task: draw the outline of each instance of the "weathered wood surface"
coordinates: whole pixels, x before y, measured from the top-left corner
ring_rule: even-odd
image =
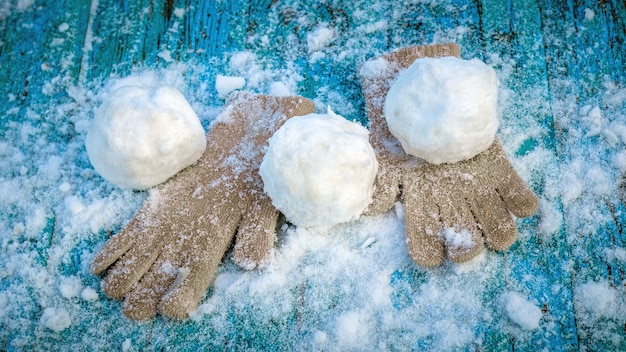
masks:
[[[294,289],[293,298],[302,300],[301,311],[273,320],[264,320],[258,301],[221,302],[230,312],[221,322],[209,315],[198,321],[177,322],[159,318],[143,324],[124,319],[119,302],[106,299],[99,290],[99,278],[89,274],[89,260],[110,234],[129,219],[143,195],[117,192],[113,186],[84,176],[89,164],[82,143],[86,121],[72,117],[88,111],[93,97],[89,87],[98,87],[109,78],[129,75],[136,67],[165,68],[184,62],[187,91],[204,91],[195,95],[194,107],[206,106],[205,116],[223,103],[214,88],[216,74],[243,74],[229,60],[234,52],[255,52],[260,66],[253,69],[298,75],[297,93],[314,99],[321,109],[326,102],[345,117],[367,123],[357,73],[359,64],[378,54],[408,45],[455,41],[461,45],[463,58],[478,57],[496,68],[509,95],[503,99],[503,121],[499,134],[516,167],[542,197],[542,210],[532,218],[520,220],[520,241],[504,254],[487,253],[495,271],[483,278],[480,301],[488,315],[467,317],[477,338],[471,345],[453,347],[462,350],[626,350],[626,316],[590,317],[578,288],[590,282],[607,282],[624,305],[625,289],[626,208],[614,191],[617,187],[626,134],[612,128],[626,121],[626,6],[623,1],[481,0],[414,1],[182,0],[109,0],[7,1],[10,5],[0,5],[0,154],[3,169],[0,173],[0,333],[0,350],[119,350],[127,339],[135,350],[256,349],[282,350],[305,349],[312,337],[301,331],[302,326],[324,328],[326,313],[308,302],[306,281]],[[103,194],[112,193],[116,204],[126,205],[113,223],[93,224],[78,232],[55,212],[59,185],[63,178],[76,179],[89,179],[75,188],[88,203]],[[493,317],[495,300],[505,290],[517,291],[542,308],[544,316],[537,330],[521,331]],[[443,274],[439,271],[427,272],[407,262],[389,276],[398,316],[408,305],[418,305],[420,285]],[[363,349],[435,349],[443,344],[399,329],[374,339],[387,343]],[[72,326],[58,333],[40,325],[43,308],[61,300],[70,308]],[[102,295],[98,301],[59,298],[58,279],[78,276],[83,287],[94,287]],[[337,34],[314,60],[307,46],[307,36],[323,22]],[[11,199],[7,190],[26,186],[33,191],[24,199]],[[605,120],[589,122],[589,108],[599,107]],[[44,218],[34,232],[30,233],[28,219]],[[249,89],[267,92],[267,79]],[[225,261],[224,270],[242,274]]]

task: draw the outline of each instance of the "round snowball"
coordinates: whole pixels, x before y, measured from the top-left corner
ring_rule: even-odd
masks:
[[[465,60],[454,57],[424,58],[416,60],[409,68],[400,74],[389,90],[384,105],[384,112],[390,132],[400,141],[406,153],[423,159],[433,164],[452,163],[469,159],[486,150],[493,143],[498,127],[497,106],[499,81],[493,69],[477,59]]]
[[[205,150],[206,143],[204,130],[197,116],[182,94],[173,87],[122,86],[113,91],[95,113],[95,117],[86,137],[86,147],[89,158],[96,171],[107,180],[121,187],[143,190],[158,185],[199,159]]]
[[[372,200],[373,186],[378,167],[374,151],[368,140],[368,131],[360,125],[346,120],[329,109],[327,114],[313,114],[291,118],[270,138],[268,149],[260,166],[260,174],[264,183],[264,188],[275,206],[279,210],[295,225],[303,227],[326,228],[358,218]]]

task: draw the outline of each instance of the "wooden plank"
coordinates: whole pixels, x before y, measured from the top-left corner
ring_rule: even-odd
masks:
[[[44,181],[38,183],[31,178],[45,165],[33,165],[28,162],[30,154],[36,151],[53,158],[54,144],[65,144],[74,134],[72,123],[63,113],[62,106],[72,100],[67,91],[67,87],[77,83],[84,29],[89,12],[88,4],[67,1],[49,2],[42,1],[22,8],[13,8],[6,20],[2,21],[0,60],[0,90],[3,94],[0,100],[0,141],[10,146],[2,156],[8,160],[19,160],[21,154],[23,161],[10,164],[4,162],[2,180],[8,175],[15,175],[11,180],[17,195],[22,187],[32,188],[34,192],[25,199],[16,199],[12,206],[3,205],[0,218],[12,226],[16,224],[27,224],[28,215],[39,214],[42,220],[41,233],[2,232],[2,247],[12,249],[2,257],[13,262],[2,262],[2,276],[0,280],[0,291],[13,289],[12,301],[3,303],[4,317],[0,334],[2,349],[20,349],[31,350],[39,345],[41,329],[37,323],[48,300],[40,297],[53,287],[42,287],[42,280],[49,280],[52,275],[46,273],[50,245],[57,231],[51,204],[46,204]],[[55,336],[52,341],[61,342],[62,336]],[[65,12],[72,6],[73,11]]]
[[[543,33],[537,4],[533,1],[515,1],[506,6],[496,1],[482,1],[482,25],[486,59],[504,75],[502,84],[510,90],[511,96],[505,98],[502,122],[500,133],[504,146],[518,158],[530,162],[523,171],[542,199],[542,208],[561,209],[560,201],[557,196],[548,191],[552,179],[558,177],[558,170],[553,129],[553,121],[546,78],[545,54],[543,50]],[[516,334],[510,336],[512,349],[531,350],[542,348],[577,349],[577,336],[573,318],[571,277],[559,269],[567,265],[569,258],[568,248],[563,228],[553,228],[550,234],[541,234],[538,215],[520,222],[520,239],[505,256],[506,278],[506,289],[516,292],[543,308],[544,316],[539,328],[527,334]],[[532,163],[532,153],[542,153],[543,159],[540,164]],[[530,136],[520,140],[519,136]]]
[[[546,1],[542,3],[542,18],[545,26],[548,62],[548,80],[555,109],[556,129],[559,141],[560,161],[564,172],[576,172],[589,189],[573,196],[566,194],[564,216],[568,242],[572,256],[573,285],[577,289],[590,282],[609,282],[612,287],[623,290],[623,279],[624,263],[607,257],[607,252],[624,249],[621,230],[623,219],[615,209],[624,206],[612,196],[604,196],[593,193],[601,184],[593,185],[593,177],[589,180],[591,170],[577,170],[576,164],[585,159],[588,164],[592,160],[616,177],[616,171],[611,159],[613,149],[603,138],[586,135],[590,128],[587,114],[591,107],[598,106],[609,120],[611,113],[622,111],[624,105],[611,107],[602,103],[607,81],[624,86],[624,29],[623,24],[624,6],[618,2],[571,2],[565,3]],[[585,312],[587,302],[581,306],[581,290],[574,289],[575,314],[581,350],[620,350],[626,347],[626,333],[623,319],[589,319]],[[603,325],[602,332],[597,331],[597,324]],[[617,279],[613,273],[619,273]]]

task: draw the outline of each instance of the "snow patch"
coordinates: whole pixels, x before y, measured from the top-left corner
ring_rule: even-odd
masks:
[[[88,301],[94,301],[98,300],[99,296],[96,290],[92,288],[88,287],[86,287],[81,291],[80,296],[83,300]]]
[[[347,347],[368,346],[368,337],[370,336],[372,327],[366,314],[360,311],[349,311],[338,316],[336,320],[336,334],[338,341],[340,347]]]
[[[69,299],[77,297],[80,295],[83,288],[79,277],[62,277],[60,281],[61,281],[59,285],[59,290],[61,294],[64,298]]]
[[[245,77],[237,77],[229,76],[217,75],[216,80],[215,87],[218,93],[221,98],[226,98],[232,91],[237,90],[243,88],[246,82]]]
[[[307,34],[307,46],[310,53],[318,51],[329,45],[334,39],[336,35],[334,28],[329,28],[327,23],[321,23],[315,30]]]
[[[614,288],[610,286],[608,282],[604,281],[598,282],[589,282],[576,286],[574,292],[574,297],[577,308],[589,315],[592,319],[621,317],[624,312],[623,295],[620,299],[620,293]]]
[[[464,249],[469,249],[473,248],[476,244],[472,238],[470,233],[466,230],[457,231],[456,229],[452,228],[446,228],[441,231],[440,235],[444,239],[447,246],[455,248]]]
[[[42,315],[40,319],[40,323],[47,328],[52,330],[56,332],[60,332],[68,328],[71,324],[71,320],[70,316],[68,312],[65,308],[59,308],[49,307],[44,310]]]
[[[122,344],[122,351],[125,352],[130,351],[131,347],[132,347],[131,340],[129,339],[125,339]]]
[[[525,330],[534,330],[538,328],[541,319],[543,315],[541,309],[516,292],[509,291],[501,295],[500,299],[504,307],[504,310],[509,319]]]

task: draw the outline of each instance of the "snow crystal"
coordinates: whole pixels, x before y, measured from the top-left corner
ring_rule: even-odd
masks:
[[[503,303],[505,312],[511,320],[525,330],[533,330],[538,328],[541,319],[543,315],[541,309],[531,302],[530,302],[519,294],[515,292],[510,291],[502,294],[500,298]]]
[[[313,335],[313,340],[314,344],[319,346],[327,343],[329,339],[328,336],[328,334],[322,331],[316,330]]]
[[[279,83],[288,89],[280,89],[283,93],[288,90],[292,94],[298,92],[298,84],[303,78],[298,71],[299,69],[292,63],[287,63],[286,66],[278,69],[270,67],[274,64],[266,59],[260,58],[256,53],[248,51],[233,52],[229,59],[229,72],[228,76],[237,77],[242,77],[245,81],[245,88],[251,90],[255,90],[261,93],[269,93],[278,87],[274,85]]]
[[[336,320],[336,333],[339,345],[344,348],[349,347],[368,346],[368,338],[371,333],[371,327],[367,315],[360,311],[349,311],[338,316]]]
[[[9,1],[4,1],[0,3],[0,21],[4,21],[10,15],[11,11],[11,2]]]
[[[359,73],[363,77],[370,78],[374,78],[390,69],[390,63],[383,58],[376,58],[378,59],[371,60],[362,65]]]
[[[475,272],[482,269],[487,259],[487,249],[483,249],[482,251],[478,253],[475,257],[471,258],[471,259],[461,263],[455,263],[451,262],[450,264],[454,273],[458,275],[461,275],[470,273]]]
[[[400,74],[389,90],[384,105],[385,116],[391,133],[400,141],[405,151],[434,164],[451,163],[469,159],[484,151],[492,144],[499,124],[497,114],[498,91],[499,81],[493,69],[477,59],[465,60],[453,57],[418,59],[406,70]]]
[[[359,247],[362,249],[364,249],[371,246],[376,240],[376,238],[372,237],[368,237],[364,243]]]
[[[73,214],[77,214],[81,212],[85,209],[85,206],[80,198],[76,196],[69,196],[65,198],[65,204],[68,210]]]
[[[68,328],[71,324],[71,320],[70,316],[68,312],[65,308],[59,308],[49,307],[44,310],[42,315],[40,319],[40,323],[44,326],[56,332],[60,332]]]

